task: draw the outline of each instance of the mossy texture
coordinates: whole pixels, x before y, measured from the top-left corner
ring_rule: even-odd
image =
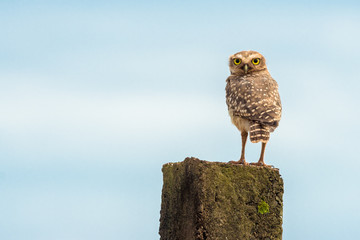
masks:
[[[265,240],[282,239],[282,211],[283,181],[277,169],[262,167],[237,165],[225,163],[201,161],[195,158],[187,158],[182,162],[165,164],[162,169],[164,182],[163,186],[160,225],[160,232],[161,240]]]
[[[260,214],[264,214],[269,212],[269,205],[263,200],[259,203],[258,207],[258,211]]]

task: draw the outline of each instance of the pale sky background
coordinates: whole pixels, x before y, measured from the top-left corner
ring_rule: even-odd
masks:
[[[205,160],[226,162],[239,159],[241,141],[240,134],[230,122],[225,102],[225,80],[229,74],[227,63],[229,55],[242,50],[257,50],[265,56],[270,73],[278,81],[283,105],[283,117],[279,127],[272,136],[266,152],[266,162],[279,168],[285,182],[283,238],[287,240],[356,239],[360,234],[360,192],[359,129],[360,79],[358,70],[360,65],[360,5],[358,1],[240,1],[72,1],[0,1],[0,239],[5,240],[131,240],[158,239],[162,181],[161,167],[164,163],[181,161],[189,155]],[[260,153],[260,144],[248,144],[246,156],[248,161],[257,161]]]

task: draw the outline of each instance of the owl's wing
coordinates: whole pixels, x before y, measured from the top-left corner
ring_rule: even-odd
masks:
[[[240,82],[238,76],[231,76],[227,79],[226,96],[228,108],[233,110],[233,114],[252,121],[257,122],[270,127],[271,130],[275,129],[278,125],[281,117],[281,110],[282,112],[281,102],[276,81],[271,78],[251,79],[247,80],[242,78]]]

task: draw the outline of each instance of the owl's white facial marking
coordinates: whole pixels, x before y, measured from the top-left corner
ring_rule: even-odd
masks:
[[[247,57],[247,58],[252,59],[256,58],[260,58],[262,57],[258,55],[260,54],[252,54]]]

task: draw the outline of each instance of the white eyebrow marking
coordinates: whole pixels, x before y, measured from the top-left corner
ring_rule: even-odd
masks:
[[[256,58],[254,57],[259,58],[260,58],[262,57],[258,56],[258,54],[253,54],[249,55],[249,58]]]
[[[231,56],[238,58],[242,58],[244,57],[240,54],[236,54]]]

